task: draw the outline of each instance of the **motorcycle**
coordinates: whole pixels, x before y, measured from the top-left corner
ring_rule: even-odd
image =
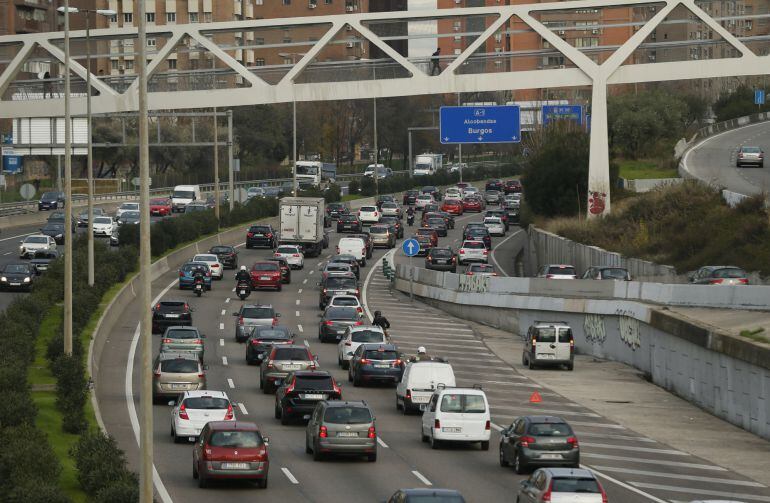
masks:
[[[413,226],[414,221],[415,217],[413,212],[412,214],[407,214],[407,223],[409,227]]]
[[[202,295],[204,288],[203,280],[201,279],[197,279],[194,284],[193,289],[194,293],[199,297]]]
[[[236,288],[236,292],[239,298],[243,301],[249,296],[251,291],[251,287],[248,281],[242,281],[237,282]]]

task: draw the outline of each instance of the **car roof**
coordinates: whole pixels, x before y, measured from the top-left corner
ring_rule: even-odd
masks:
[[[172,360],[179,359],[188,360],[199,361],[199,357],[197,355],[190,353],[166,352],[159,353],[159,360]]]
[[[184,391],[183,398],[209,397],[213,397],[229,399],[226,393],[222,391],[206,390],[194,390],[192,391]]]
[[[373,330],[378,331],[382,333],[384,333],[383,329],[380,327],[376,325],[354,325],[349,327],[353,333],[354,331],[369,330]]]
[[[332,377],[332,375],[329,371],[323,370],[298,370],[293,372],[294,375],[299,377],[318,376]],[[304,346],[300,346],[304,348]]]
[[[435,390],[435,393],[440,394],[453,393],[470,394],[481,395],[486,396],[484,390],[478,388],[460,387],[443,387]]]
[[[328,407],[337,407],[352,406],[361,407],[369,409],[368,405],[365,400],[354,401],[332,400],[324,400],[323,403]]]
[[[197,327],[192,326],[180,325],[172,325],[174,326],[170,326],[165,330],[180,330],[193,331],[197,332],[198,331]]]
[[[595,477],[593,473],[590,470],[578,468],[542,468],[540,469],[548,473],[553,477],[571,477],[590,478],[594,479]]]
[[[241,431],[260,431],[260,428],[255,423],[246,421],[211,421],[206,424],[210,430],[217,431],[230,431],[234,430]]]
[[[412,489],[400,489],[401,492],[409,496],[444,496],[461,495],[460,491],[449,489],[423,488],[414,488]]]
[[[567,421],[562,418],[557,416],[543,415],[531,415],[527,416],[523,416],[520,418],[527,420],[532,423],[544,423],[563,424],[567,424]]]
[[[398,349],[395,344],[385,343],[364,343],[363,345],[365,350],[376,350],[381,348],[385,351],[397,351]]]
[[[264,308],[273,309],[273,306],[270,304],[246,304],[241,306],[241,309],[250,308]]]
[[[542,327],[559,326],[565,326],[569,327],[569,323],[562,321],[535,321],[534,324],[539,327],[544,326]]]

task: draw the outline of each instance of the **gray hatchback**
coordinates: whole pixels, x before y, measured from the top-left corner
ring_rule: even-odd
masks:
[[[377,458],[377,442],[375,418],[369,406],[363,401],[353,401],[326,400],[318,402],[307,425],[306,432],[306,452],[313,455],[314,461],[320,461],[328,454],[344,454],[362,456],[366,456],[369,462],[374,462]]]
[[[526,472],[529,467],[557,466],[578,468],[580,463],[580,453],[578,439],[569,425],[564,419],[553,416],[525,416],[517,419],[508,427],[500,431],[499,458],[500,466],[508,466],[512,463],[517,473],[521,474]]]

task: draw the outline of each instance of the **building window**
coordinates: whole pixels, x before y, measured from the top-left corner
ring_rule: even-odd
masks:
[[[264,38],[262,37],[256,37],[254,41],[254,44],[257,45],[264,45]]]
[[[146,41],[147,47],[150,48],[155,48],[156,46],[156,39],[154,38],[147,38]]]
[[[286,65],[292,65],[293,63],[292,58],[287,58],[286,56],[283,60],[283,64]]]
[[[134,66],[134,61],[132,60],[125,60],[124,64],[125,70],[133,70]]]
[[[145,14],[146,16],[146,21],[149,23],[155,23],[155,13],[153,12],[149,12]]]
[[[291,0],[282,0],[282,4],[285,5],[291,5]]]
[[[211,23],[213,20],[212,13],[210,12],[204,12],[203,15],[203,22],[206,23]]]
[[[189,15],[189,22],[191,23],[195,23],[199,22],[199,17],[197,12],[190,12]]]
[[[123,19],[124,23],[131,24],[133,23],[133,14],[131,13],[124,13],[123,15]]]
[[[327,5],[331,5],[332,4],[332,0],[325,0],[325,4]]]
[[[112,23],[117,23],[118,21],[118,15],[116,14],[109,16],[109,22]]]
[[[119,65],[119,61],[117,60],[111,60],[111,69],[115,71],[119,70],[120,66]]]
[[[199,60],[197,59],[191,59],[190,62],[190,67],[192,70],[196,70],[199,69]]]
[[[289,37],[285,37],[282,39],[282,43],[287,44],[291,43],[292,39]]]
[[[169,23],[175,23],[176,21],[176,12],[167,12],[166,15],[166,22]]]
[[[255,66],[265,66],[265,59],[263,58],[257,58],[255,61]]]
[[[168,62],[168,67],[170,70],[174,70],[177,69],[177,60],[175,59],[169,59]]]

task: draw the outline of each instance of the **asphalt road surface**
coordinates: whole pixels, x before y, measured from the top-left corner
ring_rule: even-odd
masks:
[[[458,488],[469,502],[514,501],[522,476],[498,465],[497,429],[510,423],[515,416],[535,412],[527,400],[531,392],[538,389],[548,401],[549,409],[538,411],[564,416],[578,432],[584,462],[605,475],[602,481],[612,502],[624,503],[690,500],[694,495],[735,496],[746,501],[770,501],[768,489],[734,473],[640,435],[531,382],[490,352],[469,326],[460,320],[420,303],[410,304],[403,295],[390,293],[377,261],[387,250],[377,250],[360,275],[366,285],[365,298],[370,310],[381,309],[392,323],[391,336],[407,354],[424,344],[432,354],[448,356],[461,385],[481,384],[489,396],[495,425],[489,452],[475,446],[449,447],[435,452],[419,440],[420,416],[404,416],[396,410],[393,387],[353,387],[336,363],[336,345],[318,342],[318,265],[330,256],[338,236],[333,233],[331,247],[320,259],[306,259],[303,271],[293,271],[291,283],[280,292],[253,292],[246,302],[271,303],[282,315],[280,322],[296,331],[298,344],[306,343],[318,357],[322,368],[331,371],[343,386],[343,399],[365,399],[375,412],[380,443],[377,463],[347,458],[316,462],[304,451],[304,424],[282,426],[273,416],[274,395],[263,395],[258,385],[259,368],[246,365],[244,344],[235,343],[233,313],[242,302],[233,294],[233,271],[200,298],[176,288],[175,270],[157,278],[153,285],[153,296],[187,300],[194,309],[193,322],[206,336],[206,359],[209,389],[225,391],[237,406],[236,418],[257,422],[270,440],[270,480],[268,490],[258,490],[247,484],[215,484],[211,489],[201,490],[191,476],[192,445],[174,444],[170,435],[170,406],[154,405],[155,462],[159,494],[163,501],[253,501],[384,501],[399,487]],[[133,463],[137,462],[136,425],[130,409],[139,410],[138,389],[140,368],[136,356],[138,333],[137,320],[142,308],[134,302],[118,321],[98,369],[97,394],[105,423]],[[482,220],[479,214],[466,214],[440,243],[458,247],[464,223]],[[241,265],[270,256],[269,250],[240,250]],[[161,337],[155,336],[153,345],[157,348]],[[494,246],[506,238],[493,238]]]

